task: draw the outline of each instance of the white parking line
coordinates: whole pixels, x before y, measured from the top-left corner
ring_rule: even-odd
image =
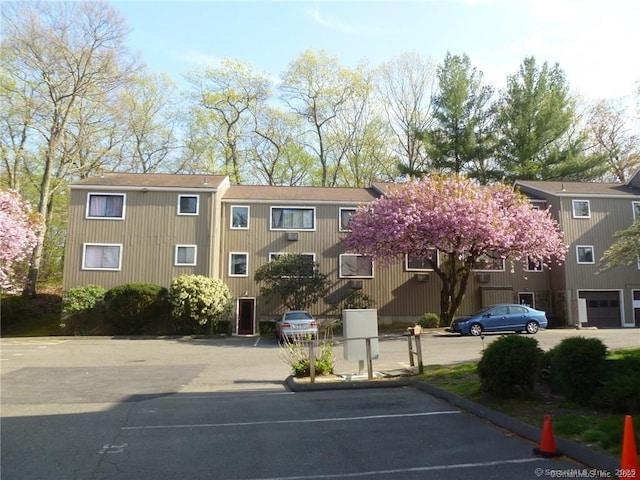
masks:
[[[435,412],[427,412],[404,414],[399,414],[379,415],[355,417],[341,417],[299,420],[284,420],[268,421],[246,422],[223,423],[213,424],[188,424],[143,426],[121,427],[121,430],[136,430],[159,429],[196,428],[218,428],[225,427],[254,426],[288,424],[319,423],[336,422],[372,420],[395,418],[430,416],[456,414],[462,413],[460,411],[439,411]]]
[[[520,464],[541,461],[541,458],[522,458],[520,459],[505,460],[460,464],[440,465],[384,470],[337,474],[324,474],[300,476],[278,477],[263,477],[245,480],[306,480],[329,479],[356,478],[395,474],[424,472],[433,471],[451,470],[465,468],[472,468],[485,467],[509,464]]]

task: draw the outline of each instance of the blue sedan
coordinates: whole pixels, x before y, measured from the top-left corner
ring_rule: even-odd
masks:
[[[450,331],[464,335],[469,335],[478,336],[485,332],[499,332],[506,331],[525,332],[530,334],[534,334],[538,332],[539,328],[546,328],[548,323],[545,312],[531,308],[527,306],[515,304],[500,304],[484,308],[469,316],[462,316],[455,319],[452,323]]]

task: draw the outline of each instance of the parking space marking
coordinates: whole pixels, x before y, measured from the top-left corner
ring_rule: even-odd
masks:
[[[407,473],[414,473],[449,470],[468,468],[489,467],[510,464],[521,464],[541,461],[541,458],[522,458],[518,459],[491,461],[474,463],[438,465],[419,467],[360,472],[337,474],[325,474],[279,477],[264,477],[249,479],[246,480],[308,480],[331,479],[370,477],[381,475],[389,475]]]
[[[122,430],[140,430],[163,429],[172,429],[213,428],[217,428],[247,426],[256,426],[286,424],[298,424],[321,423],[333,422],[362,421],[395,418],[419,417],[456,414],[461,414],[459,409],[454,411],[447,411],[425,412],[401,414],[393,414],[349,417],[339,417],[314,419],[292,420],[259,421],[251,422],[214,423],[210,424],[187,424],[165,425],[135,426],[121,427]]]

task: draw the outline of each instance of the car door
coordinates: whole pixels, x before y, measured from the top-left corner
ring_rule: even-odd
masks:
[[[508,307],[503,306],[499,306],[491,309],[485,313],[486,316],[483,322],[483,329],[486,331],[499,331],[503,329],[505,324],[507,320],[506,318],[508,314]]]
[[[528,310],[524,307],[513,305],[515,306],[509,306],[508,324],[508,328],[516,330],[524,330],[526,324],[529,319],[528,314]]]

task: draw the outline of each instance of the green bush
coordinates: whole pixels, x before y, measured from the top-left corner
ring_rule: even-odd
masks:
[[[622,414],[640,413],[640,358],[633,358],[629,357],[612,360],[606,360],[606,366],[602,386],[598,388],[591,401],[596,408]]]
[[[96,285],[87,285],[85,286],[72,288],[62,294],[62,314],[71,314],[88,311],[96,307],[103,301],[106,291],[103,287]]]
[[[522,396],[533,392],[539,371],[540,359],[542,353],[536,339],[517,335],[503,336],[489,345],[485,350],[478,365],[478,372],[481,382],[481,387],[485,390],[503,398],[515,396]]]
[[[437,314],[433,313],[425,313],[421,318],[418,323],[421,327],[426,328],[438,328],[440,325],[440,318]]]
[[[552,384],[560,385],[563,393],[568,400],[579,402],[587,402],[594,394],[599,384],[598,375],[603,361],[607,352],[607,348],[599,338],[571,337],[563,340],[552,349],[550,370]]]
[[[159,285],[148,283],[133,283],[117,286],[107,291],[104,297],[105,310],[107,321],[112,327],[114,335],[136,335],[158,333],[158,325],[164,323],[168,310],[168,306],[166,302],[167,290]]]
[[[334,370],[335,362],[333,354],[333,345],[329,342],[322,342],[319,355],[315,359],[314,365],[315,369],[315,375],[319,376],[332,374]],[[293,370],[295,377],[301,377],[310,376],[310,362],[308,354],[305,358],[300,359],[292,365]]]
[[[260,336],[261,335],[265,335],[274,334],[275,332],[275,321],[273,320],[263,320],[258,322]]]
[[[183,275],[173,279],[169,292],[169,302],[172,308],[172,315],[176,322],[176,329],[182,333],[203,333],[203,327],[209,323],[209,333],[215,333],[216,324],[230,314],[232,295],[226,284],[221,280],[199,275]]]
[[[375,301],[371,297],[360,290],[351,290],[351,292],[344,297],[342,299],[339,306],[340,309],[369,309],[375,307]]]

